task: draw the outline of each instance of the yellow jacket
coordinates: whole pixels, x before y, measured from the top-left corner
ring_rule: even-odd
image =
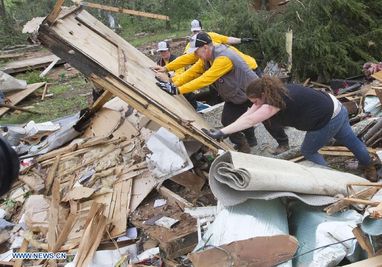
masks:
[[[180,56],[165,66],[166,70],[169,71],[173,71],[186,66],[191,65],[198,61],[198,57],[193,53],[187,53],[181,56]],[[240,55],[246,62],[251,69],[256,69],[258,66],[256,60],[252,57],[243,53],[236,48],[231,46],[230,48],[232,49]],[[228,36],[221,35],[213,32],[208,32],[208,34],[211,38],[213,42],[214,46],[216,44],[226,44],[228,41]],[[172,78],[174,83],[178,78],[178,75]],[[186,47],[185,52],[187,52],[190,44],[188,43]]]
[[[205,87],[213,83],[221,77],[233,69],[233,64],[231,60],[226,56],[219,56],[212,62],[210,62],[211,66],[208,70],[205,70],[205,66],[206,62],[200,59],[189,69],[181,74],[176,76],[176,79],[172,78],[172,81],[176,87],[177,86],[181,94],[189,93],[201,88]],[[252,69],[256,69],[257,67],[256,61],[251,57],[244,54],[235,48],[229,45],[229,48],[236,52],[248,65]],[[249,64],[247,59],[253,59],[249,62],[256,64]]]

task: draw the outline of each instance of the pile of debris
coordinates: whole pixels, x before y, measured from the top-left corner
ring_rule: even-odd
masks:
[[[105,91],[90,108],[72,116],[49,123],[29,123],[23,127],[9,127],[4,135],[22,156],[20,177],[1,205],[2,223],[1,242],[5,248],[0,256],[1,264],[9,266],[126,266],[244,266],[330,266],[367,259],[364,266],[378,266],[381,260],[382,246],[382,186],[355,175],[315,166],[308,166],[289,161],[233,152],[228,144],[210,139],[201,129],[209,126],[181,96],[171,97],[156,87],[154,76],[150,69],[154,63],[111,30],[99,22],[81,7],[63,8],[60,2],[40,26],[38,37],[43,45],[84,74],[97,87]],[[362,126],[360,132],[375,147],[379,147],[379,129],[381,122],[377,121],[374,126]],[[15,259],[15,252],[46,252],[55,253],[56,258],[40,258],[33,260]],[[333,151],[327,148],[322,151]]]

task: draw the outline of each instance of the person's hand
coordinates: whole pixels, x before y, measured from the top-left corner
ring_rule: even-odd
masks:
[[[247,43],[252,42],[255,40],[253,38],[249,37],[245,37],[241,38],[241,43]]]
[[[170,94],[170,95],[174,95],[178,94],[178,88],[173,84],[169,82],[163,82],[159,81],[155,83],[158,84],[156,85],[164,91]]]
[[[159,72],[155,74],[155,78],[160,82],[169,82],[171,81],[167,73],[159,73]]]
[[[157,72],[167,72],[167,70],[164,66],[160,66],[158,65],[154,67],[151,67],[151,69]]]
[[[207,130],[209,129],[202,128],[201,130],[206,134],[212,138],[217,140],[221,140],[225,139],[228,135],[224,134],[221,130],[212,128],[213,129]]]

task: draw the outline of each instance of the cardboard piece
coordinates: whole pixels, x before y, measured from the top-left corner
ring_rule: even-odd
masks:
[[[200,252],[188,254],[188,258],[192,261],[194,267],[210,267],[233,266],[245,266],[249,267],[262,266],[274,266],[287,261],[291,259],[296,252],[298,247],[298,242],[296,238],[288,235],[276,235],[278,236],[257,237],[233,242],[225,245],[219,246],[220,249],[216,248],[213,248]]]

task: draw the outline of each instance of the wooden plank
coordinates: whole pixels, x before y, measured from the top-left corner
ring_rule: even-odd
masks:
[[[24,252],[26,252],[29,244],[29,241],[28,240],[24,238],[21,246],[19,250],[18,251],[19,253]],[[17,259],[14,264],[14,267],[22,267],[23,259]]]
[[[39,115],[43,114],[41,112],[33,111],[28,109],[15,106],[7,104],[0,103],[0,108],[7,108],[11,110],[17,110],[29,113],[36,114],[41,114]]]
[[[380,202],[367,200],[352,198],[344,198],[344,201],[347,202],[351,203],[352,204],[361,204],[365,205],[376,206],[380,204]]]
[[[381,82],[382,82],[382,71],[378,71],[380,72],[377,72],[371,75],[373,78]]]
[[[103,105],[111,99],[113,95],[108,91],[104,91],[100,97],[92,104],[91,111],[93,113],[95,113],[102,108]]]
[[[133,212],[141,203],[152,190],[157,186],[158,182],[156,178],[152,177],[152,176],[149,171],[145,171],[140,175],[133,179],[133,186],[131,196],[130,208],[130,212]]]
[[[29,70],[40,69],[49,66],[52,62],[57,60],[57,64],[62,64],[65,62],[57,57],[58,56],[52,55],[47,55],[45,56],[40,56],[38,57],[25,59],[17,61],[10,62],[3,66],[1,70],[9,74],[13,74],[23,72]]]
[[[48,247],[50,251],[53,251],[55,245],[57,240],[57,227],[59,223],[59,212],[60,206],[59,208],[60,198],[60,181],[59,179],[55,179],[53,183],[52,190],[52,194],[51,201],[49,209],[49,221],[47,238],[48,242]]]
[[[382,265],[382,255],[374,257],[368,259],[353,263],[352,264],[344,265],[344,267],[381,267]]]
[[[53,252],[57,252],[66,241],[69,234],[72,228],[74,222],[76,218],[76,214],[72,213],[69,213],[68,218],[67,216],[65,224],[56,241],[55,245],[53,249]]]
[[[50,168],[46,179],[45,190],[45,195],[48,195],[50,191],[53,181],[53,180],[58,169],[58,168],[60,161],[60,155],[57,155],[54,162],[53,166]]]
[[[100,9],[112,12],[122,13],[131,15],[144,17],[168,21],[170,17],[163,15],[157,14],[139,11],[123,8],[108,6],[95,3],[84,2],[82,1],[81,0],[80,5],[93,8]]]
[[[54,59],[51,63],[39,76],[40,78],[45,77],[48,72],[57,64],[60,59],[59,58],[55,58],[57,59]]]
[[[18,92],[14,93],[11,95],[7,96],[7,98],[10,102],[11,105],[16,105],[28,96],[41,87],[46,83],[44,82],[40,82],[42,83],[38,83],[27,85],[27,88]],[[4,108],[0,108],[0,117],[4,114],[9,110],[9,108],[3,107]]]
[[[48,15],[46,19],[45,19],[48,24],[53,24],[59,15],[61,10],[61,8],[65,0],[57,0],[57,1],[53,9],[49,15]]]
[[[187,208],[193,207],[193,204],[188,201],[177,194],[173,192],[167,188],[163,186],[161,186],[158,190],[159,193],[166,198],[167,198],[170,203],[177,205],[183,209],[184,211],[184,208],[189,207]]]
[[[111,220],[114,227],[111,232],[111,237],[116,237],[122,234],[126,231],[128,215],[129,215],[130,203],[131,194],[133,183],[133,179],[129,179],[122,182],[115,184],[113,188],[113,197],[116,196],[116,202],[114,207],[112,216]]]
[[[369,258],[373,257],[374,255],[373,247],[368,239],[364,234],[360,228],[361,227],[357,226],[352,231],[362,249],[366,251]]]
[[[342,210],[348,207],[350,204],[349,202],[343,199],[340,199],[340,200],[332,204],[324,209],[324,211],[325,211],[330,215]],[[371,187],[358,192],[354,195],[352,195],[349,197],[356,198],[360,198],[362,199],[369,198],[375,194],[379,189],[377,188]]]
[[[48,83],[46,83],[44,87],[41,99],[43,101],[45,98],[47,91],[48,87]]]

